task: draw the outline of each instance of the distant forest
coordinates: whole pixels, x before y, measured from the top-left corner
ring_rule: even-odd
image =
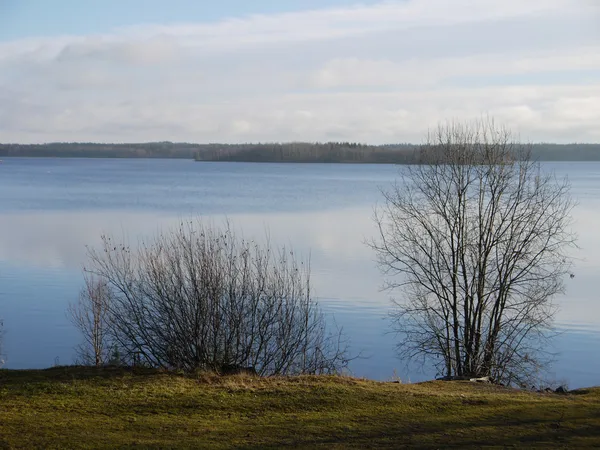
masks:
[[[327,163],[385,163],[406,164],[415,163],[418,146],[413,144],[371,145],[345,142],[311,143],[296,142],[290,143],[238,144],[198,144],[163,142],[153,143],[123,144],[71,143],[54,143],[34,145],[14,144],[0,144],[0,157],[73,157],[96,158],[165,158],[194,159],[198,161]],[[533,159],[543,161],[600,161],[600,144],[559,144],[539,143],[532,146]]]

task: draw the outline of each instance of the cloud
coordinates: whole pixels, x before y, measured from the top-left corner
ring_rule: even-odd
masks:
[[[157,35],[145,39],[123,40],[125,39],[114,40],[97,37],[93,37],[65,45],[55,57],[55,61],[64,63],[75,62],[91,63],[102,62],[138,65],[169,63],[176,59],[176,55],[179,50],[179,46],[176,40],[168,36]]]
[[[486,114],[495,115],[527,139],[551,141],[599,141],[600,105],[600,9],[596,2],[585,0],[480,1],[413,0],[384,2],[374,5],[234,18],[213,23],[132,26],[101,35],[40,37],[0,43],[0,142],[94,141],[117,142],[161,140],[211,142],[314,140],[340,139],[373,142],[419,141],[428,127],[445,118],[466,119]]]

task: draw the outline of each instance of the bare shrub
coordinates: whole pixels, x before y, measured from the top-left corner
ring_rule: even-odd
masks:
[[[110,290],[107,281],[89,274],[84,274],[85,284],[80,293],[78,303],[70,303],[67,312],[69,318],[80,331],[84,339],[84,343],[77,347],[77,354],[83,364],[101,366],[108,362],[112,348],[112,342],[110,336],[110,319],[109,312]]]
[[[394,326],[400,337],[398,348],[402,358],[434,362],[444,376],[490,377],[504,383],[526,384],[547,362],[543,349],[550,332],[555,311],[552,299],[563,290],[563,280],[572,265],[565,251],[576,241],[569,227],[572,206],[568,182],[542,171],[539,165],[529,159],[529,147],[513,141],[510,132],[486,119],[471,124],[449,123],[432,132],[420,150],[421,164],[404,167],[396,184],[384,194],[386,203],[375,213],[380,236],[370,244],[376,251],[380,268],[388,277],[387,288],[401,292],[392,314]]]
[[[221,229],[190,220],[173,229],[141,242],[135,249],[108,236],[102,236],[102,249],[89,251],[90,266],[87,270],[106,281],[110,289],[109,313],[112,340],[130,359],[135,355],[141,362],[150,366],[186,370],[204,369],[220,372],[234,368],[247,368],[261,375],[334,373],[347,366],[346,348],[342,345],[341,332],[330,334],[326,331],[325,318],[310,290],[310,265],[296,260],[292,252],[284,248],[274,251],[268,243],[260,245],[255,242],[237,238],[229,225]]]

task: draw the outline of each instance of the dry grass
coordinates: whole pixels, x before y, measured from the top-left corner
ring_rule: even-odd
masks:
[[[498,446],[571,447],[576,448],[600,446],[600,388],[580,390],[567,395],[529,393],[494,386],[459,382],[436,382],[408,385],[335,377],[254,378],[247,376],[220,377],[213,374],[182,375],[145,370],[75,368],[71,367],[34,371],[0,371],[0,448],[114,448],[131,447],[154,448],[278,448],[285,446],[301,448],[394,448],[409,446],[436,448]]]

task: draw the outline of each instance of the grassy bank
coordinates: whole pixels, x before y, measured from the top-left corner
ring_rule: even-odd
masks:
[[[600,388],[584,389],[566,395],[529,393],[487,385],[464,382],[436,382],[408,385],[332,377],[308,377],[257,379],[246,376],[219,377],[206,375],[192,377],[149,371],[134,372],[118,369],[55,368],[42,371],[0,371],[0,448],[113,448],[117,447],[276,448],[281,446],[335,448],[396,448],[400,446],[440,447],[493,446],[581,447],[600,446]]]

